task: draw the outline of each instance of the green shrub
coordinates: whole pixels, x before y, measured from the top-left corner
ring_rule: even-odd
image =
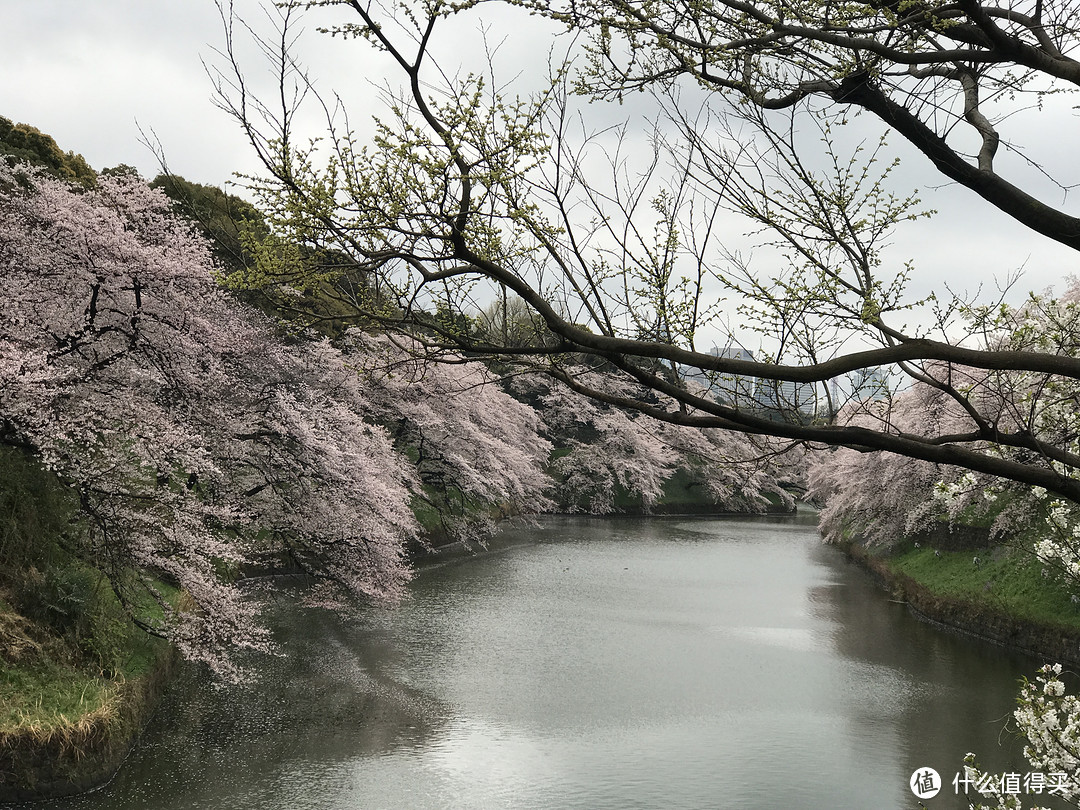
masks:
[[[56,564],[64,546],[70,544],[81,532],[75,495],[64,488],[55,476],[19,449],[0,446],[0,579],[10,572],[33,568],[44,570]]]
[[[56,477],[24,452],[14,448],[0,447],[0,611],[6,614],[12,650],[37,651],[42,662],[62,660],[108,674],[121,672],[131,647],[141,632],[136,629],[118,600],[106,576],[90,562],[85,527],[81,522],[77,499]]]

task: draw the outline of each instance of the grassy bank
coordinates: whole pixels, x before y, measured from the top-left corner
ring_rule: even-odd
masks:
[[[942,551],[938,557],[931,548],[912,549],[888,560],[890,567],[938,595],[972,602],[1010,615],[1024,621],[1071,630],[1080,630],[1080,604],[1073,601],[1071,592],[1032,554],[1023,550],[1000,547],[988,552]]]
[[[109,641],[117,662],[115,667],[105,670],[74,652],[64,641],[14,611],[6,600],[0,600],[0,801],[18,801],[68,795],[95,787],[108,779],[122,761],[151,712],[171,666],[174,654],[168,644],[135,631]]]
[[[63,795],[88,789],[107,779],[123,758],[150,711],[173,657],[168,645],[137,630],[103,572],[93,564],[95,558],[77,508],[76,497],[35,460],[14,448],[0,448],[0,802]],[[129,605],[151,619],[162,616],[156,605]],[[175,596],[175,591],[159,582],[159,591]]]
[[[128,685],[152,673],[167,650],[163,642],[146,638],[133,649],[122,670],[107,677],[101,672],[44,657],[21,665],[9,662],[0,662],[0,748],[10,747],[24,738],[42,744],[54,739],[63,746],[76,745],[92,728],[109,729],[116,725],[122,714],[120,705]],[[0,616],[0,627],[12,624],[10,616]]]
[[[1001,546],[987,549],[949,551],[910,546],[891,554],[875,554],[855,543],[848,550],[849,554],[864,564],[896,598],[905,602],[916,615],[935,624],[1056,662],[1080,664],[1080,603],[1074,601],[1072,592],[1026,549]]]

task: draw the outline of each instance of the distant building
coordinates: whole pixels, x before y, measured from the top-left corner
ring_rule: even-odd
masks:
[[[852,386],[852,395],[853,399],[860,402],[886,400],[890,398],[889,380],[887,371],[880,367],[872,367],[854,371],[848,376]]]
[[[716,372],[706,372],[696,368],[683,367],[682,371],[684,379],[694,382],[707,389],[712,396],[721,403],[735,407],[750,407],[754,405],[757,378]],[[750,351],[738,346],[734,347],[730,346],[722,349],[715,346],[707,352],[712,356],[747,361],[754,361],[753,355]]]
[[[716,398],[726,404],[736,407],[750,407],[755,403],[754,394],[758,382],[756,377],[719,373],[715,373],[713,383]],[[721,349],[714,347],[709,353],[718,357],[751,362],[755,359],[750,351],[742,347],[729,345],[727,348]]]
[[[755,391],[755,400],[758,407],[788,415],[812,415],[816,412],[817,400],[816,386],[812,383],[799,383],[792,381],[785,381],[758,379]]]
[[[684,379],[695,382],[706,388],[717,401],[730,406],[769,412],[786,418],[814,416],[817,406],[817,394],[815,384],[768,380],[756,377],[716,372],[704,372],[695,368],[684,368]],[[713,347],[708,353],[716,357],[752,362],[755,358],[750,351],[740,346],[730,344],[725,348]]]
[[[829,402],[828,407],[830,410],[830,417],[834,416],[836,410],[840,407],[842,392],[839,378],[834,377],[830,379],[828,383],[829,393]]]

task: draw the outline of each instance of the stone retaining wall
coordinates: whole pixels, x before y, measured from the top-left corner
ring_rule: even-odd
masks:
[[[994,644],[1023,652],[1051,663],[1060,663],[1076,667],[1080,666],[1080,629],[1048,626],[1020,619],[989,606],[934,593],[909,576],[892,570],[885,560],[871,556],[861,546],[853,545],[845,550],[851,558],[858,562],[886,589],[897,599],[905,602],[912,613],[923,621]]]

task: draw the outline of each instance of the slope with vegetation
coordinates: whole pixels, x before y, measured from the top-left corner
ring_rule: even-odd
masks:
[[[101,571],[79,559],[77,549],[86,542],[86,530],[71,492],[19,448],[0,448],[0,684],[0,777],[4,798],[16,798],[88,788],[104,779],[121,760],[135,734],[146,718],[173,657],[169,646],[135,628]]]

